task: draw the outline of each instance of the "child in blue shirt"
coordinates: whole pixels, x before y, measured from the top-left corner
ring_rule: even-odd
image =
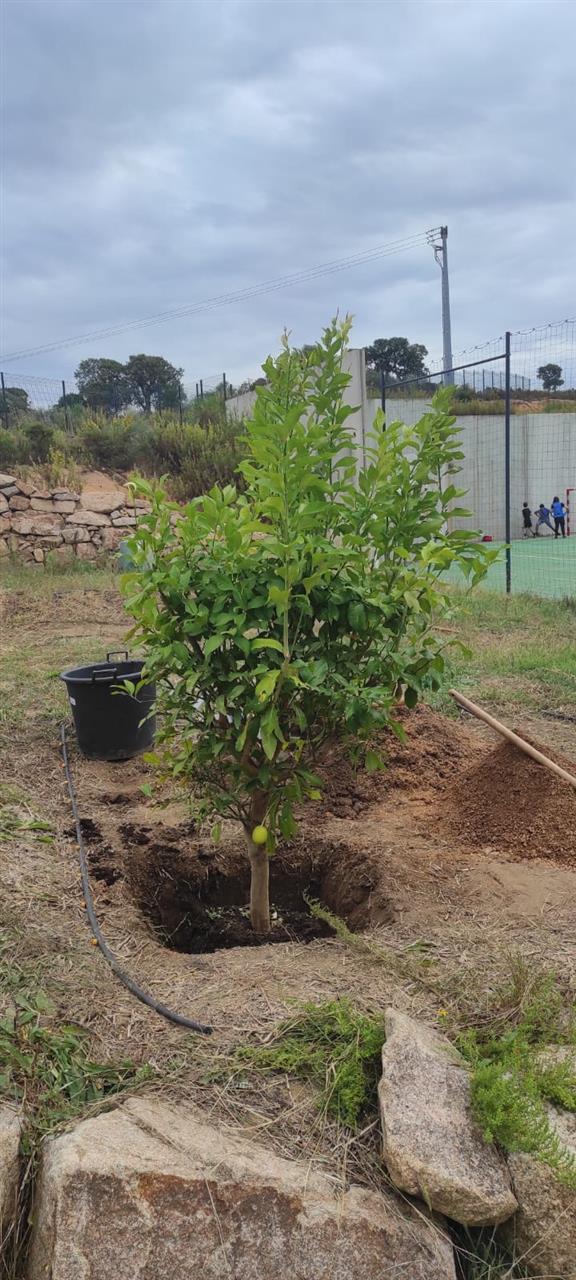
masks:
[[[536,512],[537,523],[536,525],[535,536],[540,536],[539,530],[541,525],[547,526],[553,533],[554,531],[553,527],[550,521],[550,510],[541,502]]]
[[[558,539],[560,532],[564,538],[566,535],[565,523],[566,511],[564,504],[560,500],[558,496],[554,496],[552,503],[552,514],[554,519],[555,537]]]

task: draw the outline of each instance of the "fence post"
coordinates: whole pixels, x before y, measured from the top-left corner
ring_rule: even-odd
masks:
[[[224,417],[226,414],[226,410],[227,388],[227,381],[225,371],[222,377],[223,399]]]
[[[66,389],[65,382],[66,381],[62,380],[62,397],[64,412],[65,424],[65,428],[68,433],[70,431],[70,427],[68,409],[66,394]]]
[[[384,370],[381,370],[380,379],[381,377],[381,408],[384,416],[386,412],[386,386],[385,375]],[[383,428],[385,431],[386,425],[385,420],[383,424]]]
[[[183,422],[182,394],[182,387],[180,383],[178,383],[178,396],[179,416],[179,420],[181,427]]]
[[[506,593],[511,594],[511,441],[511,374],[510,369],[511,335],[510,331],[506,331],[505,340],[505,519],[506,541]]]
[[[9,418],[8,407],[4,377],[4,373],[0,372],[2,399],[2,411],[4,418],[4,425],[6,429],[9,429]]]
[[[199,396],[199,386],[198,382],[196,382],[195,389],[195,399],[198,400]]]
[[[203,383],[203,379],[200,379],[199,385],[200,391],[200,399],[203,400],[204,396]]]

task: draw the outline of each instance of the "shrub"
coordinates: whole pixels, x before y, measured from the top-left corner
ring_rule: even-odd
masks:
[[[13,467],[24,461],[22,453],[26,451],[26,442],[21,432],[7,430],[0,428],[0,469],[8,471]]]
[[[245,449],[242,439],[242,426],[235,420],[228,422],[224,419],[214,420],[204,427],[189,422],[181,424],[173,419],[165,418],[150,427],[147,439],[146,469],[154,474],[170,473],[169,487],[171,495],[178,500],[188,500],[207,492],[216,484],[226,484],[232,482]]]
[[[86,465],[112,470],[130,470],[144,453],[143,439],[144,433],[142,425],[136,415],[113,419],[96,416],[85,421],[74,439],[74,449],[79,460]]]
[[[45,422],[39,420],[27,423],[22,430],[29,446],[29,462],[34,463],[41,463],[46,462],[54,443],[55,429]]]
[[[203,791],[202,813],[241,820],[251,867],[251,921],[256,932],[269,932],[268,859],[278,830],[286,839],[295,832],[294,805],[320,794],[313,766],[318,747],[331,735],[346,740],[352,753],[364,752],[368,768],[380,767],[379,756],[369,748],[370,737],[386,724],[395,727],[394,708],[402,692],[408,705],[414,706],[426,681],[439,682],[443,668],[442,643],[433,629],[433,616],[444,607],[449,590],[440,582],[444,570],[455,563],[476,581],[495,557],[470,531],[447,531],[449,516],[469,514],[454,504],[462,493],[449,481],[462,456],[445,394],[438,395],[433,411],[409,428],[398,422],[376,432],[367,467],[356,477],[355,443],[345,423],[354,410],[342,402],[348,378],[341,368],[350,325],[333,323],[310,353],[293,352],[285,339],[282,355],[264,365],[268,385],[259,388],[253,417],[247,424],[248,458],[240,464],[247,492],[226,485],[190,502],[174,529],[165,493],[145,484],[139,488],[153,503],[129,544],[134,571],[125,579],[127,606],[137,622],[134,631],[146,647],[148,676],[158,681],[165,769],[180,780]]]

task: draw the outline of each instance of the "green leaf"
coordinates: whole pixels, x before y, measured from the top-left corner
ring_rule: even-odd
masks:
[[[211,831],[211,837],[214,842],[217,843],[220,841],[222,829],[222,823],[219,821],[212,826]]]
[[[356,631],[363,631],[366,627],[366,623],[367,619],[366,610],[363,604],[358,602],[350,605],[348,611],[348,617],[351,627]]]
[[[410,709],[414,709],[418,703],[419,697],[417,690],[412,687],[407,687],[404,694],[404,701],[406,706]]]
[[[269,588],[268,598],[268,602],[276,605],[283,609],[287,607],[289,600],[289,593],[286,589],[273,585]]]
[[[207,657],[220,648],[223,642],[224,638],[222,635],[213,635],[206,640],[204,647],[204,655]]]
[[[252,650],[273,649],[283,654],[283,646],[279,641],[273,638],[266,638],[262,639],[257,639],[251,642],[251,646]]]
[[[372,749],[366,751],[365,760],[365,767],[369,773],[381,770],[385,767],[385,763],[380,755]]]
[[[266,673],[258,682],[255,689],[256,696],[259,701],[266,701],[274,692],[280,673],[279,668]]]

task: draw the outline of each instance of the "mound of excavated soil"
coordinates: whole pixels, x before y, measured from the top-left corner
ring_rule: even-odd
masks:
[[[486,747],[480,758],[448,785],[436,802],[439,830],[458,838],[459,845],[470,844],[508,853],[523,859],[545,858],[576,867],[576,794],[573,789],[507,742],[497,742],[493,748]],[[574,764],[555,755],[557,762],[574,771]]]
[[[356,769],[339,746],[330,747],[323,756],[319,770],[324,780],[323,801],[316,811],[322,818],[330,814],[343,819],[357,817],[368,812],[396,791],[400,791],[407,806],[407,822],[411,799],[422,801],[425,797],[430,823],[439,834],[454,840],[456,848],[471,847],[504,853],[520,859],[547,858],[564,865],[576,866],[576,791],[514,747],[495,736],[479,737],[470,721],[470,727],[422,706],[413,712],[402,711],[399,716],[407,738],[402,744],[391,734],[384,735],[380,744],[387,763],[385,771],[372,774]],[[546,753],[574,773],[575,763],[545,749]],[[307,821],[316,819],[307,812]]]
[[[406,736],[403,743],[391,732],[383,735],[377,747],[386,763],[385,770],[372,773],[356,768],[340,745],[329,746],[323,754],[317,769],[323,780],[323,800],[317,811],[323,815],[330,813],[339,818],[351,818],[364,812],[380,802],[384,795],[393,790],[442,790],[448,782],[460,776],[462,770],[475,764],[482,752],[482,747],[465,727],[423,705],[411,712],[401,708],[397,715]]]

